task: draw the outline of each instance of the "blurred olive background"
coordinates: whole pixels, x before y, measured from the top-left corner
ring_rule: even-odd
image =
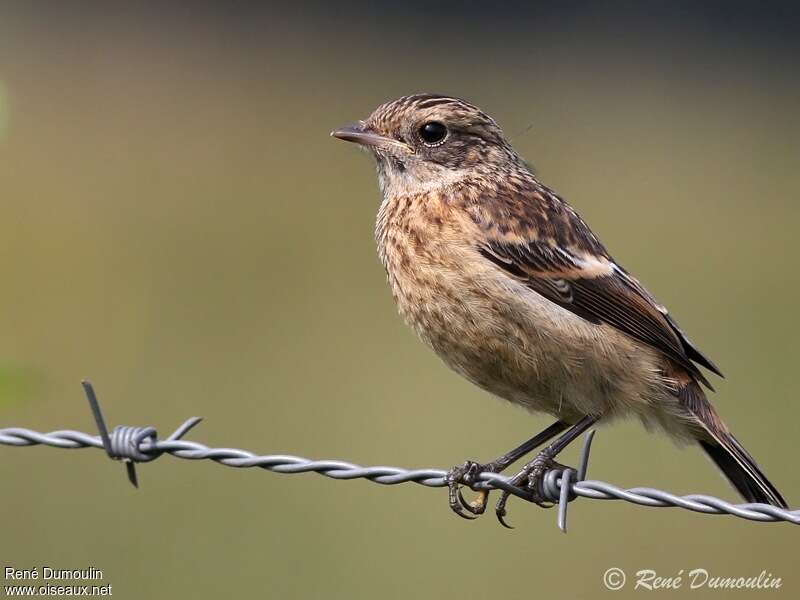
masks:
[[[714,400],[735,432],[793,504],[799,504],[797,341],[800,128],[797,20],[790,3],[610,3],[327,5],[220,3],[1,3],[0,11],[0,427],[94,430],[78,380],[94,381],[110,424],[155,425],[164,436],[191,414],[206,417],[189,438],[213,445],[373,464],[446,468],[467,458],[490,460],[549,423],[487,396],[447,370],[399,321],[375,254],[372,230],[379,194],[369,157],[327,136],[331,129],[363,117],[384,100],[422,90],[465,96],[494,116],[545,181],[572,202],[621,262],[643,280],[726,374]],[[444,491],[237,470],[167,458],[140,467],[141,490],[128,486],[122,468],[95,451],[0,447],[0,563],[7,567],[100,568],[121,598],[253,596],[283,598],[593,597],[608,594],[600,579],[606,568],[653,569],[666,577],[701,566],[716,575],[757,575],[762,569],[784,578],[779,597],[798,597],[797,528],[585,500],[572,505],[568,536],[557,531],[554,513],[511,500],[512,532],[499,527],[491,514],[470,524],[449,514]],[[600,431],[589,475],[625,486],[652,485],[680,493],[701,492],[736,498],[700,452],[648,434],[636,423],[620,423]],[[720,596],[726,592],[694,591],[692,597]]]

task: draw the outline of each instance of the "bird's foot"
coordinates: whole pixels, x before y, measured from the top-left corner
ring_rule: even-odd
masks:
[[[553,469],[565,470],[569,468],[557,462],[548,454],[540,453],[537,457],[525,465],[522,470],[507,482],[516,487],[524,487],[528,493],[528,499],[539,506],[545,508],[551,508],[555,503],[543,494],[542,483],[545,473]],[[503,490],[495,508],[496,515],[500,523],[507,528],[514,528],[505,521],[507,512],[505,508],[511,492]]]
[[[449,470],[445,478],[448,488],[448,499],[451,510],[461,517],[470,520],[474,519],[485,512],[489,494],[489,490],[479,490],[474,500],[470,503],[462,496],[460,486],[464,485],[473,489],[478,482],[478,476],[484,472],[496,472],[496,467],[490,463],[485,465],[472,461],[466,461],[463,465],[457,466]]]

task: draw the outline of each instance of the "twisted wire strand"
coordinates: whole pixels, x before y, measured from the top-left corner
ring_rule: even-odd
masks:
[[[338,480],[364,479],[384,485],[414,483],[429,487],[445,487],[446,471],[439,469],[407,469],[389,466],[376,466],[366,467],[339,460],[313,460],[291,455],[260,455],[244,450],[232,448],[211,448],[200,443],[177,439],[198,421],[189,420],[166,440],[157,440],[154,435],[140,436],[138,444],[127,448],[117,440],[114,458],[144,461],[166,454],[188,460],[209,460],[234,468],[259,468],[283,474],[292,474],[314,472]],[[649,507],[675,507],[706,514],[726,514],[757,522],[771,522],[782,521],[800,525],[800,510],[788,510],[769,505],[756,503],[734,504],[712,496],[696,494],[680,496],[658,489],[646,487],[623,489],[606,482],[593,480],[572,481],[565,470],[555,469],[546,474],[545,492],[556,502],[560,500],[559,525],[566,529],[566,496],[603,500],[618,500]],[[16,427],[0,429],[0,445],[23,447],[39,445],[68,449],[88,448],[106,448],[101,437],[73,430],[61,430],[44,433]],[[506,489],[519,496],[526,497],[526,492],[511,485],[509,477],[492,473],[481,473],[476,489]],[[131,429],[150,432],[152,428],[118,428],[109,435],[113,441],[119,432],[129,439],[137,437]],[[566,478],[566,489],[561,488]]]

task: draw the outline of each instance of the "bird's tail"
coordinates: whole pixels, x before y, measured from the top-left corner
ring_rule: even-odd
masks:
[[[727,433],[727,437],[724,441],[716,440],[710,442],[701,440],[699,444],[724,475],[746,501],[751,502],[765,503],[784,508],[788,508],[787,503],[780,493],[764,474],[749,454],[732,434]]]
[[[784,508],[789,507],[781,494],[769,480],[750,455],[723,423],[697,383],[691,380],[683,386],[679,396],[683,404],[697,420],[706,435],[698,439],[699,444],[731,484],[747,502],[765,503]]]

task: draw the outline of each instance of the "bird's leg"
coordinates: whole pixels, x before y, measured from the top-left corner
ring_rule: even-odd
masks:
[[[566,469],[563,465],[557,463],[554,459],[563,449],[584,432],[597,422],[599,416],[586,416],[570,428],[567,432],[541,451],[533,460],[528,463],[508,482],[512,485],[519,486],[524,484],[530,493],[530,500],[540,506],[549,507],[549,501],[542,496],[540,486],[543,475],[549,470],[555,468]],[[496,515],[501,524],[510,528],[504,519],[506,512],[505,508],[510,492],[503,490],[496,506]]]
[[[450,508],[461,517],[468,519],[472,519],[484,512],[488,498],[489,490],[479,490],[475,499],[469,503],[463,498],[459,486],[464,485],[472,487],[478,482],[478,476],[483,472],[500,473],[520,458],[554,437],[566,429],[568,425],[561,421],[557,421],[546,429],[515,448],[486,464],[482,464],[472,461],[467,461],[462,465],[454,467],[447,473],[446,480],[449,491],[448,495]]]

